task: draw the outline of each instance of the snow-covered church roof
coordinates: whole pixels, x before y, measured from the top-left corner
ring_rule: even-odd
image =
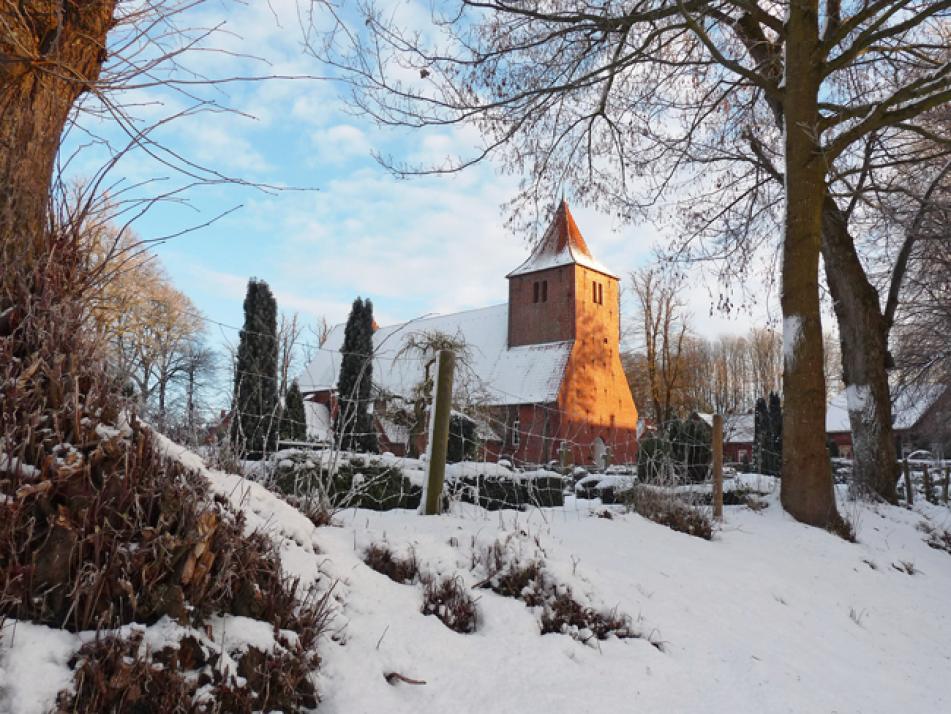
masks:
[[[423,362],[411,353],[399,354],[410,336],[437,332],[464,339],[466,346],[468,364],[456,364],[456,383],[466,380],[468,388],[480,390],[487,403],[499,405],[514,404],[549,403],[556,400],[572,345],[572,341],[566,341],[509,348],[507,331],[508,305],[501,305],[426,318],[380,328],[374,332],[373,383],[379,388],[393,394],[408,396],[423,377]],[[340,367],[345,325],[341,324],[333,328],[318,353],[299,379],[300,389],[306,393],[336,389]]]
[[[549,227],[526,261],[509,273],[507,278],[570,264],[579,264],[609,276],[619,277],[592,256],[571,214],[566,201],[562,200]]]
[[[724,443],[730,444],[735,443],[740,444],[753,443],[755,439],[755,414],[727,414],[724,416],[723,431]],[[713,423],[713,413],[697,413],[698,417],[711,427]]]
[[[941,385],[921,385],[904,389],[893,394],[892,401],[893,428],[899,430],[912,429],[949,387]],[[861,392],[854,387],[850,387],[834,397],[827,408],[826,419],[826,433],[850,432],[851,428],[848,411],[849,391],[853,391],[852,398],[854,402],[861,402]]]

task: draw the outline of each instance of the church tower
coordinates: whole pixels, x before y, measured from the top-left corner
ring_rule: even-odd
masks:
[[[562,201],[542,239],[535,247],[528,259],[509,274],[508,348],[559,342],[571,342],[556,406],[558,418],[557,432],[563,443],[572,449],[576,463],[632,462],[637,450],[636,430],[637,412],[620,359],[619,277],[593,257],[566,203]]]
[[[588,337],[590,332],[598,332],[603,344],[619,344],[619,282],[617,276],[593,258],[565,201],[561,201],[549,227],[527,260],[507,275],[509,286],[508,347],[572,340]]]

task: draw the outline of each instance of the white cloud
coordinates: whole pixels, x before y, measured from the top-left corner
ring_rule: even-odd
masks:
[[[253,116],[256,120],[229,113],[207,113],[173,123],[162,135],[179,154],[211,168],[261,181],[319,187],[319,191],[266,196],[223,184],[192,195],[195,206],[212,215],[238,203],[246,204],[241,213],[176,248],[185,267],[177,270],[190,284],[181,287],[206,299],[219,320],[237,323],[248,275],[266,278],[283,308],[336,321],[344,320],[355,295],[373,297],[379,323],[400,321],[430,312],[446,312],[503,302],[507,296],[505,274],[522,261],[528,249],[525,237],[513,235],[505,226],[500,207],[517,193],[517,177],[497,175],[487,163],[457,175],[398,181],[367,158],[372,148],[423,165],[439,165],[448,157],[471,157],[484,142],[475,127],[455,126],[413,131],[378,127],[366,116],[351,114],[333,83],[304,80],[221,85],[207,90],[208,97]],[[217,77],[267,73],[303,75],[322,72],[316,61],[302,53],[297,0],[273,0],[237,6],[227,17],[227,31],[210,42],[227,53],[195,54],[204,75]],[[663,240],[663,226],[618,226],[612,217],[584,207],[571,206],[580,228],[596,257],[623,276],[649,259],[653,247]],[[688,303],[703,334],[745,331],[749,322],[709,316],[711,294],[702,278],[689,280]],[[125,163],[121,172],[136,179],[169,172],[138,155]],[[392,9],[422,27],[429,25],[429,11],[419,2],[401,2]],[[173,92],[158,90],[140,95],[150,101],[180,102]],[[194,25],[212,25],[220,16],[208,4]],[[241,57],[249,48],[268,62]],[[168,230],[171,213],[155,231]],[[158,114],[158,106],[149,104],[149,119]]]
[[[312,134],[312,141],[317,150],[316,161],[329,162],[335,164],[342,164],[348,159],[356,157],[368,157],[371,151],[371,147],[364,130],[350,124],[337,124],[324,129],[318,130]]]

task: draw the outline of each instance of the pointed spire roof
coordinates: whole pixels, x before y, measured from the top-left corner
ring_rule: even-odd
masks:
[[[618,277],[593,257],[573,218],[566,201],[563,199],[556,210],[552,221],[541,240],[537,243],[528,259],[506,276],[512,277],[570,264],[579,264],[614,278]]]

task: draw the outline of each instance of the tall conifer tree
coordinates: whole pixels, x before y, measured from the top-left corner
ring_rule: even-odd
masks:
[[[285,395],[282,419],[281,438],[288,441],[301,442],[307,439],[305,407],[303,397],[296,380],[293,380]]]
[[[756,402],[754,414],[754,464],[758,473],[768,473],[769,464],[768,464],[770,445],[770,433],[768,407],[765,398],[759,397]]]
[[[777,393],[771,392],[769,397],[768,412],[768,418],[770,429],[770,445],[771,469],[768,473],[775,475],[781,475],[782,465],[782,409],[780,397]]]
[[[279,406],[277,384],[278,347],[277,332],[277,307],[275,299],[267,283],[253,278],[249,281],[244,306],[244,325],[240,333],[235,369],[234,412],[232,423],[232,437],[237,447],[253,459],[275,450],[278,433]]]
[[[340,374],[338,381],[338,407],[335,423],[335,428],[342,449],[354,451],[376,451],[377,441],[369,408],[372,402],[372,384],[373,324],[372,301],[358,298],[353,303],[351,312],[345,327]]]

